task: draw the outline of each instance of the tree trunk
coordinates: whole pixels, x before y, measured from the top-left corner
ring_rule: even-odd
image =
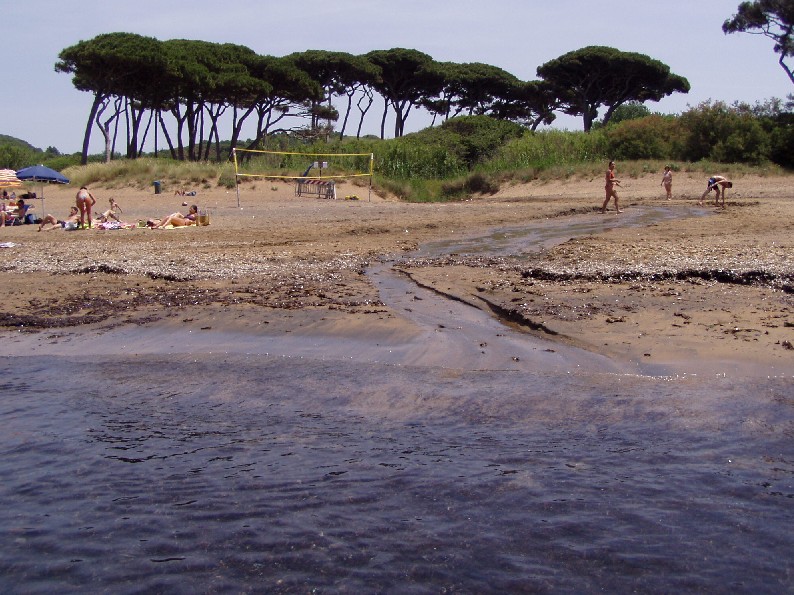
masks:
[[[389,100],[384,98],[384,109],[382,117],[381,125],[380,130],[380,136],[381,140],[385,139],[385,124],[387,116],[389,104]]]
[[[355,91],[346,93],[347,96],[347,106],[343,120],[342,126],[340,132],[339,137],[341,141],[344,137],[345,130],[347,126],[349,117],[352,109],[352,98]]]
[[[101,94],[96,93],[94,99],[86,126],[81,156],[81,165],[86,165],[88,162],[88,153],[90,144],[91,130],[93,126],[96,115],[100,105],[104,100]]]
[[[170,154],[172,159],[177,160],[177,153],[169,134],[168,130],[163,119],[161,111],[158,111],[159,124],[168,145]]]
[[[357,129],[357,139],[360,139],[361,135],[361,131],[363,126],[363,122],[365,117],[372,105],[374,101],[373,94],[366,88],[362,90],[363,93],[361,98],[357,102],[357,107],[360,112],[360,117]],[[361,105],[365,98],[368,99],[367,107],[362,109]]]
[[[792,83],[794,83],[794,74],[790,68],[785,64],[784,60],[786,56],[786,52],[781,52],[779,60],[780,65],[784,70]]]
[[[241,133],[242,127],[247,118],[253,113],[255,106],[253,106],[246,108],[242,115],[238,115],[238,110],[236,106],[233,108],[232,129],[232,133],[230,151],[236,148],[239,141],[239,137]]]
[[[137,150],[138,157],[144,153],[144,147],[151,125],[154,116],[154,112],[150,110],[149,115],[146,126],[143,132],[139,147]],[[155,151],[156,149],[156,135],[155,137]],[[156,126],[155,128],[155,135],[156,133]]]

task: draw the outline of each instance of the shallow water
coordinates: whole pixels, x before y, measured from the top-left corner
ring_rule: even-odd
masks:
[[[602,214],[586,214],[548,219],[539,224],[532,222],[527,225],[519,225],[497,229],[485,234],[475,234],[470,236],[446,238],[422,245],[416,254],[421,257],[439,257],[453,253],[460,254],[495,256],[519,256],[533,253],[540,249],[547,249],[571,238],[601,233],[619,227],[641,227],[653,224],[661,224],[686,216],[703,216],[710,211],[699,207],[692,207],[675,209],[651,206],[629,208],[619,215],[613,212]]]
[[[731,380],[483,371],[231,355],[224,358],[188,356],[169,360],[169,383],[151,373],[164,367],[159,357],[101,361],[84,370],[79,360],[67,358],[21,359],[3,370],[0,452],[0,584],[5,592],[129,591],[234,592],[253,590],[303,592],[576,591],[787,591],[792,585],[794,502],[794,402],[790,381],[773,379],[750,384]]]
[[[375,343],[359,338],[267,335],[124,328],[100,334],[85,332],[59,339],[6,338],[0,370],[0,586],[3,592],[528,592],[786,592],[794,587],[794,384],[791,377],[746,379],[740,375],[680,376],[628,366],[511,331],[480,311],[416,288],[384,269],[372,273],[386,301],[423,331],[405,342]]]

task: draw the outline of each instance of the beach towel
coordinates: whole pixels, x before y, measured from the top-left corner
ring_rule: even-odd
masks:
[[[136,225],[131,223],[116,221],[105,221],[107,222],[100,223],[95,226],[96,229],[109,230],[129,229],[137,227]]]

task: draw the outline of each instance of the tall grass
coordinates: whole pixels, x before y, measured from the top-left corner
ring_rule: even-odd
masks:
[[[394,142],[382,147],[376,157],[376,166],[379,173],[386,177],[400,180],[423,179],[443,179],[467,173],[468,168],[461,160],[441,146],[425,146],[414,143],[404,142],[400,143]]]
[[[540,171],[577,164],[599,162],[609,159],[609,145],[602,131],[593,131],[588,134],[551,130],[528,134],[507,143],[497,152],[495,156],[483,165],[483,169],[488,172],[502,172],[512,170],[531,170]]]
[[[90,163],[84,166],[74,166],[66,168],[63,172],[75,185],[100,185],[107,188],[131,186],[143,189],[152,186],[154,181],[160,181],[165,187],[182,188],[188,187],[192,188],[199,187],[208,188],[230,174],[234,180],[234,172],[232,163],[219,164],[215,163],[174,161],[169,159],[140,158],[134,160],[120,159],[105,163]]]

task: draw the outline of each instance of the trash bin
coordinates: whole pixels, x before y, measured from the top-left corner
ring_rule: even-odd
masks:
[[[154,188],[154,193],[156,194],[160,194],[161,192],[161,182],[159,181],[155,181],[153,182]]]

